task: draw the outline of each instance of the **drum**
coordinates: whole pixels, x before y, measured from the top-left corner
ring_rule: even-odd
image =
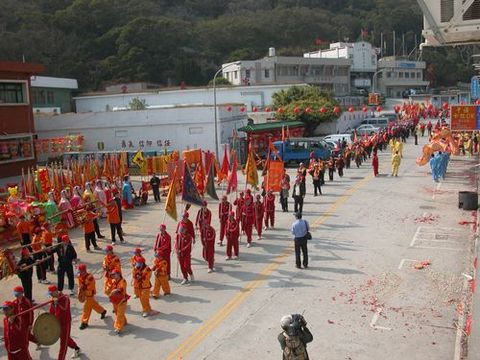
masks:
[[[33,327],[32,332],[34,336],[37,340],[39,344],[49,346],[55,344],[58,340],[60,336],[61,331],[61,327],[59,322],[57,318],[53,315],[49,313],[43,313],[36,318]]]
[[[80,303],[84,303],[86,300],[85,291],[79,291],[78,296],[78,300]]]
[[[119,304],[124,298],[124,295],[120,292],[113,292],[109,297],[110,302],[115,305]]]

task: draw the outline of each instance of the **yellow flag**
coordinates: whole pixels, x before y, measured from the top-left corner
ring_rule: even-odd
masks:
[[[145,166],[146,160],[141,150],[138,150],[136,154],[134,156],[132,160],[132,162],[136,164],[138,167],[142,169]]]
[[[246,179],[246,183],[252,185],[253,187],[257,187],[258,183],[258,174],[255,160],[253,155],[253,151],[250,147],[247,159],[246,168],[245,166]]]
[[[177,168],[175,168],[171,183],[170,184],[168,193],[165,205],[165,210],[166,214],[167,214],[176,221],[177,219],[176,197],[176,186],[177,172]]]

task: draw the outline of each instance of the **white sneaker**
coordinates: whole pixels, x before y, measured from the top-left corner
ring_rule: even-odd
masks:
[[[259,241],[263,238],[260,237],[258,237],[257,240]]]
[[[210,267],[207,272],[209,273],[213,273],[211,272],[213,271]]]
[[[228,257],[228,256],[224,259],[227,261],[231,260],[231,257]]]
[[[264,229],[264,231],[267,231],[268,229],[269,228],[265,226]]]
[[[215,267],[212,267],[211,271],[212,270],[214,273],[216,271]]]
[[[236,260],[240,258],[238,256],[234,256],[233,259]]]
[[[80,348],[79,348],[75,350],[74,351],[74,352],[71,357],[73,359],[80,357]]]
[[[184,285],[188,283],[188,281],[189,280],[185,279],[181,282],[181,285]]]
[[[114,330],[116,335],[119,335],[120,334],[120,330],[116,329]]]
[[[194,280],[194,276],[192,273],[190,276],[190,281],[194,281],[195,279]]]
[[[144,318],[149,316],[149,313],[148,312],[144,312],[143,314],[142,312],[142,317],[144,317]]]
[[[250,248],[251,246],[251,244],[249,243],[247,243],[247,248]]]
[[[116,242],[111,242],[111,245],[114,246],[116,245]]]

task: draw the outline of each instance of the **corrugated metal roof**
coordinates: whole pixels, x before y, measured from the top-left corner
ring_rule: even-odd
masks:
[[[300,121],[277,121],[273,122],[270,122],[258,124],[247,125],[238,129],[238,131],[249,132],[261,131],[278,129],[283,127],[297,127],[304,126],[304,123]]]

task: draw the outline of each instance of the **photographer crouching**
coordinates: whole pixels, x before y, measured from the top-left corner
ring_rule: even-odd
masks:
[[[307,327],[307,324],[303,316],[299,314],[294,314],[292,315],[287,315],[282,317],[281,322],[281,326],[283,330],[278,336],[279,341],[283,352],[283,360],[309,360],[308,354],[306,348],[308,343],[313,342],[313,337],[310,331]]]

